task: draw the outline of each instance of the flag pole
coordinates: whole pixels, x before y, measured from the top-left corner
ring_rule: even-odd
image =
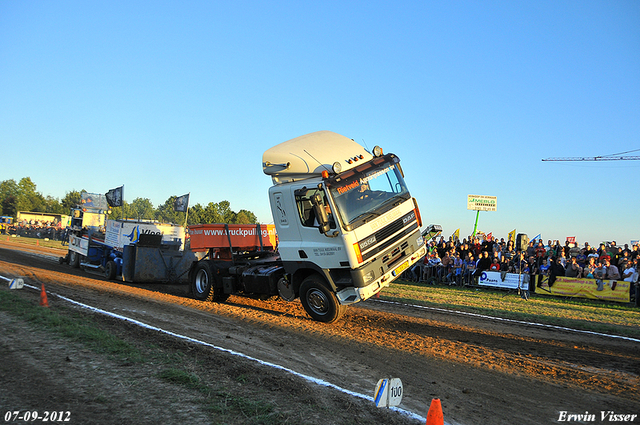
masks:
[[[475,237],[477,229],[478,219],[480,210],[477,210],[476,218],[475,220],[474,229],[472,234],[472,238]]]

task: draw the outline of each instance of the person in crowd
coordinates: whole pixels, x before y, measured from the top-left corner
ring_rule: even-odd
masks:
[[[474,256],[474,258],[479,258],[481,254],[482,247],[477,237],[474,237],[472,242],[470,246],[470,250],[471,250]]]
[[[471,283],[472,281],[472,277],[475,272],[476,268],[476,262],[472,253],[469,253],[465,262],[465,274],[464,278],[467,283]]]
[[[606,245],[604,243],[600,243],[600,247],[598,250],[599,258],[599,262],[603,264],[606,259],[611,260],[611,256],[607,249]]]
[[[526,258],[535,257],[535,252],[536,248],[534,245],[534,241],[529,241],[528,248],[527,246],[526,253]]]
[[[576,278],[581,277],[583,271],[582,267],[578,264],[577,257],[572,257],[569,263],[566,268],[565,272],[565,276],[567,277]]]
[[[570,248],[568,257],[566,258],[568,259],[571,257],[576,257],[581,253],[581,249],[577,243],[577,242]]]
[[[458,250],[458,252],[463,260],[463,261],[467,261],[466,260],[470,251],[469,248],[468,244],[466,242],[461,244]]]
[[[537,260],[535,256],[530,256],[528,259],[528,264],[530,272],[533,275],[537,275],[539,272],[539,268],[537,264]]]
[[[481,248],[481,252],[483,251],[492,252],[493,250],[493,243],[485,237],[480,244]]]
[[[491,271],[500,271],[501,269],[500,261],[499,260],[497,256],[494,256],[490,266],[489,269]]]
[[[456,252],[454,261],[453,265],[454,269],[454,276],[457,282],[459,283],[464,271],[464,261],[461,257],[459,253]]]
[[[597,270],[596,257],[593,256],[589,257],[588,262],[583,269],[582,273],[582,277],[591,279],[595,279],[595,275],[594,275],[596,268]]]
[[[514,246],[513,241],[509,241],[506,246],[503,250],[502,257],[506,259],[507,262],[511,262],[514,260],[516,253]]]
[[[447,248],[446,250],[446,245],[445,241],[443,237],[442,236],[436,248],[437,249],[439,258],[443,259],[445,255]]]
[[[621,252],[623,253],[618,261],[618,269],[621,270],[625,270],[626,267],[628,262],[631,261],[630,252],[632,251],[628,251],[623,249]]]
[[[597,250],[592,247],[587,255],[587,259],[592,258],[593,258],[596,260],[596,264],[598,262],[599,258],[599,254]]]
[[[501,271],[510,273],[513,272],[510,259],[507,259],[507,257],[503,255],[500,262],[500,269]]]
[[[525,258],[525,252],[518,252],[515,257],[513,262],[512,263],[512,269],[514,273],[523,273],[523,271],[525,267],[529,268],[529,267]]]
[[[495,243],[493,247],[493,253],[492,257],[496,257],[500,262],[502,255],[503,248],[502,250],[502,245],[498,242],[499,243]]]
[[[480,257],[476,263],[476,267],[473,276],[475,282],[481,276],[482,272],[489,270],[492,261],[489,256],[487,251],[483,251]]]
[[[633,261],[628,261],[625,266],[626,267],[622,275],[622,280],[628,282],[635,282],[634,278],[636,275],[636,269],[634,265]]]
[[[535,259],[536,265],[539,267],[541,265],[546,253],[546,250],[544,246],[542,241],[540,240],[535,246]]]
[[[506,245],[507,250],[510,246],[512,249],[516,249],[514,247],[514,242],[513,240],[509,240]],[[503,245],[504,247],[504,244]]]
[[[549,275],[548,284],[550,288],[554,284],[557,277],[561,276],[565,276],[565,270],[561,263],[556,258],[552,257],[551,259],[551,263],[549,267]],[[540,283],[537,284],[540,285]]]
[[[606,279],[611,280],[619,280],[620,278],[620,274],[618,269],[617,266],[613,265],[610,260],[605,260],[604,266],[606,267],[606,274],[605,272]]]
[[[602,291],[604,286],[604,279],[606,278],[607,270],[606,265],[602,262],[598,262],[595,270],[593,274],[594,277],[597,285],[597,291]]]
[[[625,271],[623,273],[623,277],[625,281],[630,282],[629,287],[630,285],[630,295],[633,300],[638,296],[636,293],[636,285],[639,281],[640,273],[640,268],[637,262],[640,260],[630,260],[627,264]]]
[[[607,271],[604,262],[598,262],[594,271],[593,275],[596,280],[604,280],[606,277],[606,273]]]
[[[550,265],[549,264],[547,258],[543,258],[542,261],[542,262],[538,268],[538,274],[545,276],[548,276],[549,272]]]
[[[440,274],[440,280],[446,279],[450,281],[452,277],[453,269],[454,257],[450,251],[446,251],[442,259],[441,269]]]
[[[544,246],[545,250],[544,258],[548,259],[551,257],[557,256],[556,251],[555,253],[555,248],[551,240],[549,240],[547,245]]]
[[[619,267],[619,261],[622,256],[622,248],[614,245],[612,245],[609,250],[610,255],[611,257],[610,261],[613,266]]]
[[[479,272],[485,271],[489,269],[491,265],[491,259],[489,256],[487,251],[483,251],[477,263],[476,270],[477,268],[476,273],[481,273]]]
[[[431,278],[437,275],[438,270],[441,265],[441,260],[438,254],[437,249],[434,249],[429,255],[425,257],[426,259],[425,266],[423,269],[423,275],[422,280],[427,281]]]
[[[563,267],[566,267],[568,261],[566,255],[565,257],[564,250],[562,249],[560,249],[558,254],[557,255],[553,255],[547,259],[549,260],[548,262],[550,266],[551,262],[551,258],[555,257],[556,259],[557,262],[558,260],[561,264],[562,262]]]
[[[441,259],[442,266],[445,268],[448,268],[453,265],[453,260],[455,259],[451,256],[449,251],[445,251],[444,254]]]
[[[584,248],[580,250],[576,257],[577,263],[583,269],[586,264],[587,260],[587,256]]]

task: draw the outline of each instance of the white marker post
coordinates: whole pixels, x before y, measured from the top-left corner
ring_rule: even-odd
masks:
[[[15,278],[17,279],[12,279],[9,284],[9,289],[22,289],[24,285],[24,283],[23,279],[19,278]]]
[[[374,396],[374,401],[377,407],[385,407],[398,406],[401,402],[403,394],[403,388],[401,380],[398,378],[391,378],[389,379],[382,379],[378,381]]]

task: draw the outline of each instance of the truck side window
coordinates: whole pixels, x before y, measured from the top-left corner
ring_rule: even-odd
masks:
[[[296,196],[296,202],[301,224],[306,227],[318,227],[318,222],[312,205],[311,198],[317,193],[321,194],[329,219],[331,229],[335,229],[336,227],[332,212],[330,211],[326,197],[323,191],[318,189],[308,189],[305,195],[300,196]]]

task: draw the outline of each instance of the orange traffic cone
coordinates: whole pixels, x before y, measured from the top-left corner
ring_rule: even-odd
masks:
[[[426,425],[444,425],[443,414],[441,406],[441,400],[436,398],[432,400],[427,416],[426,421]]]
[[[36,240],[36,246],[39,246],[39,240]]]
[[[44,285],[43,283],[41,286],[40,303],[40,305],[44,307],[49,307],[48,301]]]

